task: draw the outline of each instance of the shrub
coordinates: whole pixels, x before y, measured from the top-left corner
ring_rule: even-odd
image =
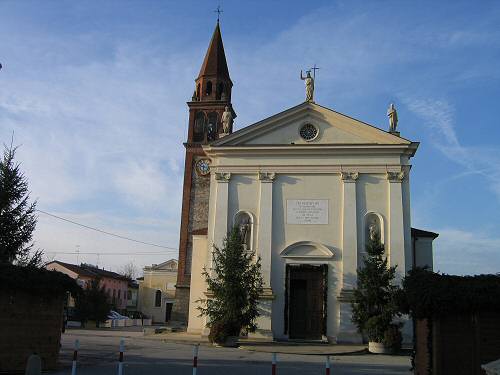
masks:
[[[391,324],[388,329],[384,332],[383,339],[382,341],[385,347],[392,349],[393,352],[397,352],[401,349],[402,341],[402,336],[400,330],[400,326],[396,324]]]

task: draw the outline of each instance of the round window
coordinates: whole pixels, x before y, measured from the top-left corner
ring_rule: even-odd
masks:
[[[300,128],[299,133],[302,138],[307,141],[311,141],[317,137],[318,133],[318,128],[315,126],[311,124],[305,124]]]

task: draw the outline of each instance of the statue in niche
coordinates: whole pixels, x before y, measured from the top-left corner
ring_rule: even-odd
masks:
[[[380,239],[380,236],[377,221],[374,217],[368,227],[369,237],[371,241],[375,241],[378,239]]]
[[[215,140],[216,132],[216,126],[213,122],[209,122],[208,127],[207,136],[207,140],[210,141],[211,141]]]
[[[241,242],[245,251],[250,250],[251,229],[251,225],[249,217],[247,215],[243,215],[245,216],[242,216],[238,225],[240,236]]]
[[[387,111],[387,115],[389,118],[389,122],[390,126],[389,131],[392,132],[396,132],[396,131],[398,120],[397,112],[394,104],[392,103],[391,103]]]
[[[221,119],[223,127],[223,133],[225,134],[229,134],[231,130],[233,123],[233,115],[231,109],[227,105],[222,115],[222,119]]]

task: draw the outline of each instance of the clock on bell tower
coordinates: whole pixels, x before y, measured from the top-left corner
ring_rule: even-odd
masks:
[[[175,301],[172,312],[172,320],[186,323],[188,318],[191,272],[192,250],[192,236],[198,234],[206,234],[208,223],[208,204],[210,184],[210,161],[204,153],[202,146],[216,140],[222,136],[232,132],[232,123],[228,126],[227,120],[223,123],[229,114],[223,116],[225,111],[230,111],[233,120],[236,116],[231,104],[231,95],[233,83],[230,78],[221,35],[219,22],[218,20],[198,76],[195,81],[195,88],[191,101],[187,102],[189,109],[189,120],[187,140],[184,144],[186,149],[181,220],[177,279]]]

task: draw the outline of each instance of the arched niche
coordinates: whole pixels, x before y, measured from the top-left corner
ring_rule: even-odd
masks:
[[[253,214],[247,211],[240,211],[235,214],[233,221],[233,226],[237,227],[240,232],[240,236],[242,237],[242,243],[244,247],[245,251],[253,251],[254,249],[253,245],[254,241],[254,219]]]
[[[375,225],[377,231],[380,236],[380,240],[382,244],[385,244],[385,238],[384,221],[382,215],[376,212],[370,211],[365,214],[364,218],[363,229],[364,227],[363,234],[363,253],[365,250],[366,245],[370,237],[370,227]]]
[[[281,251],[280,255],[285,258],[303,258],[326,259],[330,259],[335,255],[329,248],[322,244],[316,242],[310,241],[300,241],[292,244],[287,247]]]

